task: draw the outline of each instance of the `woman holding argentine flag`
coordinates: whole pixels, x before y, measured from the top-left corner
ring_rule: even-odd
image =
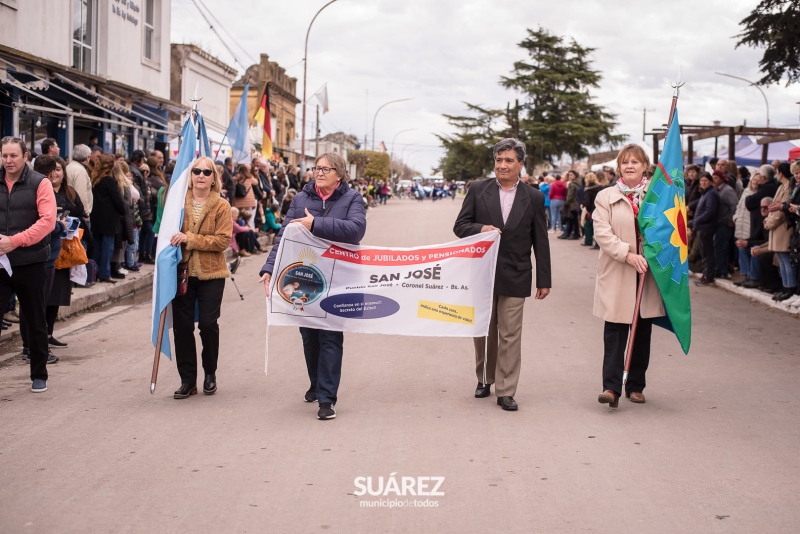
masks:
[[[182,229],[171,237],[170,245],[181,247],[182,257],[181,262],[187,264],[185,282],[179,283],[178,292],[172,303],[174,338],[177,366],[181,379],[181,386],[174,394],[174,399],[184,399],[197,393],[197,357],[194,333],[195,310],[198,309],[198,324],[202,346],[202,363],[205,375],[202,391],[209,396],[217,392],[216,375],[219,350],[219,329],[218,322],[226,277],[230,276],[224,253],[231,241],[232,221],[230,204],[220,196],[221,178],[212,159],[208,157],[199,157],[191,165],[190,181],[185,199]]]
[[[633,403],[644,403],[645,374],[649,365],[652,318],[666,315],[659,290],[652,276],[648,271],[648,263],[637,246],[639,234],[636,218],[640,203],[647,189],[648,182],[644,175],[650,163],[646,152],[638,144],[629,144],[622,148],[617,157],[617,170],[620,176],[615,185],[604,189],[597,194],[593,213],[594,237],[600,249],[597,274],[593,314],[605,321],[604,333],[603,391],[598,398],[599,402],[617,408],[621,394],[625,351],[636,302],[638,276],[646,276],[637,328],[633,344],[630,373],[626,385],[626,395]]]

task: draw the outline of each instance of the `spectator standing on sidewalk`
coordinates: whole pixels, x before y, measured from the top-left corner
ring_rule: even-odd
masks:
[[[692,228],[699,243],[702,260],[703,276],[694,283],[699,286],[706,286],[714,283],[715,271],[714,236],[716,230],[720,199],[718,191],[712,186],[711,175],[707,172],[703,172],[700,179],[700,186],[701,196],[697,205],[692,223]]]
[[[114,252],[116,235],[121,232],[121,218],[125,213],[123,198],[118,183],[113,176],[113,172],[116,161],[112,154],[102,154],[93,168],[92,180],[95,205],[91,215],[92,231],[94,242],[93,250],[94,259],[98,267],[98,282],[116,283],[112,278],[111,266],[112,256]]]
[[[559,229],[564,230],[564,222],[561,216],[561,210],[564,205],[567,192],[567,186],[562,180],[560,175],[555,175],[553,180],[550,185],[549,193],[551,216],[551,224],[554,231]]]
[[[88,159],[91,153],[91,149],[87,145],[79,144],[74,147],[72,155],[72,161],[67,165],[66,172],[66,177],[79,197],[83,205],[87,218],[91,213],[93,205],[93,200],[91,180],[87,167]]]
[[[791,261],[789,253],[790,242],[793,229],[789,227],[789,220],[784,204],[788,201],[793,179],[790,170],[790,165],[784,162],[779,164],[778,168],[777,177],[780,184],[773,203],[768,208],[769,214],[764,223],[769,232],[769,250],[775,252],[779,263],[783,289],[772,297],[774,301],[783,301],[792,297],[797,290],[797,268]]]
[[[735,244],[738,250],[740,272],[745,278],[734,285],[741,286],[750,279],[750,265],[751,261],[750,248],[746,246],[741,245],[742,242],[746,243],[752,232],[751,225],[752,217],[745,204],[748,197],[754,193],[760,181],[760,176],[757,172],[752,179],[748,178],[748,184],[739,199],[733,219],[735,227],[734,230]]]
[[[719,194],[720,203],[717,213],[717,223],[714,235],[715,267],[715,276],[727,279],[731,277],[729,267],[729,261],[734,231],[733,217],[738,202],[738,198],[735,191],[729,184],[725,174],[715,171],[712,177],[713,183]]]
[[[2,165],[0,169],[0,228],[4,229],[0,237],[0,257],[7,261],[12,273],[0,266],[0,302],[6,303],[11,293],[15,292],[20,302],[20,308],[27,315],[30,352],[30,375],[33,393],[47,391],[47,364],[48,348],[45,306],[46,263],[50,253],[50,235],[56,225],[56,202],[51,183],[46,177],[28,168],[25,162],[26,145],[20,138],[4,137],[0,142]]]

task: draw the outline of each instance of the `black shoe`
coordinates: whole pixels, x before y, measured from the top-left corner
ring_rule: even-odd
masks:
[[[23,347],[22,351],[21,358],[25,363],[29,363],[30,360],[29,355],[29,350],[27,347]]]
[[[131,266],[127,266],[124,268],[128,271],[133,272],[139,272],[140,270],[140,268],[135,265]]]
[[[59,358],[52,353],[52,351],[48,350],[47,364],[54,364],[58,362]]]
[[[185,399],[192,395],[196,395],[198,392],[197,388],[195,384],[182,383],[179,389],[174,392],[174,399]]]
[[[153,256],[149,254],[145,253],[146,254],[142,254],[139,261],[144,264],[151,264],[151,265],[155,263]]]
[[[558,236],[557,235],[557,239],[567,239],[567,235],[563,234],[562,234]]]
[[[491,384],[484,384],[479,382],[476,389],[474,394],[475,398],[484,398],[489,396],[490,392]]]
[[[111,274],[111,278],[114,279],[125,279],[126,275],[118,271],[112,271]]]
[[[108,279],[103,278],[99,278],[98,277],[97,282],[113,284],[116,284],[117,282],[111,278],[106,278]]]
[[[48,342],[49,346],[54,347],[60,348],[67,347],[69,343],[63,342],[62,342],[58,340],[52,336],[48,337]]]
[[[516,402],[512,396],[502,396],[497,398],[497,403],[503,410],[508,411],[514,411],[518,410],[518,406]]]
[[[308,403],[317,402],[316,386],[311,386],[306,392],[304,396],[304,402]]]
[[[695,285],[702,287],[711,285],[715,285],[714,280],[703,277],[702,276],[699,280],[695,281]]]
[[[600,249],[599,245],[595,244],[591,247],[591,250],[598,250]]]
[[[786,289],[776,294],[771,299],[778,302],[781,302],[790,298],[794,295],[794,288],[790,289]]]
[[[215,374],[206,374],[203,385],[203,390],[204,394],[208,395],[212,395],[217,392],[217,387]]]
[[[336,418],[336,413],[334,408],[331,403],[320,403],[317,417],[321,420],[327,420]]]
[[[735,286],[740,287],[744,286],[744,285],[749,279],[745,278],[747,279],[745,279],[735,282],[734,283]]]
[[[754,289],[759,287],[760,283],[756,280],[752,280],[748,279],[748,280],[744,282],[741,286],[743,288],[750,288]]]

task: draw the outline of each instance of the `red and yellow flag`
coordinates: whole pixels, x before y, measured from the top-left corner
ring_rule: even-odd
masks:
[[[269,88],[267,83],[262,97],[260,106],[255,116],[255,120],[263,126],[263,134],[261,151],[263,156],[267,159],[271,159],[273,152],[272,148],[271,129],[271,115],[269,109]]]

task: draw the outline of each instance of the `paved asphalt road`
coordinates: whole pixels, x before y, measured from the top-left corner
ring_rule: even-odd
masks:
[[[492,398],[476,399],[471,340],[347,334],[337,420],[317,421],[316,406],[301,402],[308,384],[297,330],[270,328],[269,376],[264,376],[264,298],[256,276],[264,256],[246,259],[235,279],[246,297],[240,302],[231,283],[226,286],[218,394],[175,401],[171,393],[180,383],[173,363],[163,359],[157,393],[148,394],[153,349],[149,345],[150,304],[126,305],[58,325],[70,347],[57,350],[62,360],[50,368],[49,392],[31,394],[27,367],[16,358],[0,370],[0,533],[35,532],[491,532],[792,533],[800,531],[798,437],[800,366],[797,319],[718,289],[692,287],[695,332],[691,356],[685,357],[671,333],[656,331],[644,406],[622,400],[616,411],[596,402],[601,386],[602,323],[590,315],[597,253],[553,236],[554,290],[544,302],[527,300],[518,413],[503,412]],[[365,244],[408,246],[450,241],[460,201],[424,202],[399,200],[370,211]],[[436,497],[402,497],[403,507],[388,508],[397,498],[357,497],[356,477],[371,477],[373,486],[400,477],[445,477]]]

